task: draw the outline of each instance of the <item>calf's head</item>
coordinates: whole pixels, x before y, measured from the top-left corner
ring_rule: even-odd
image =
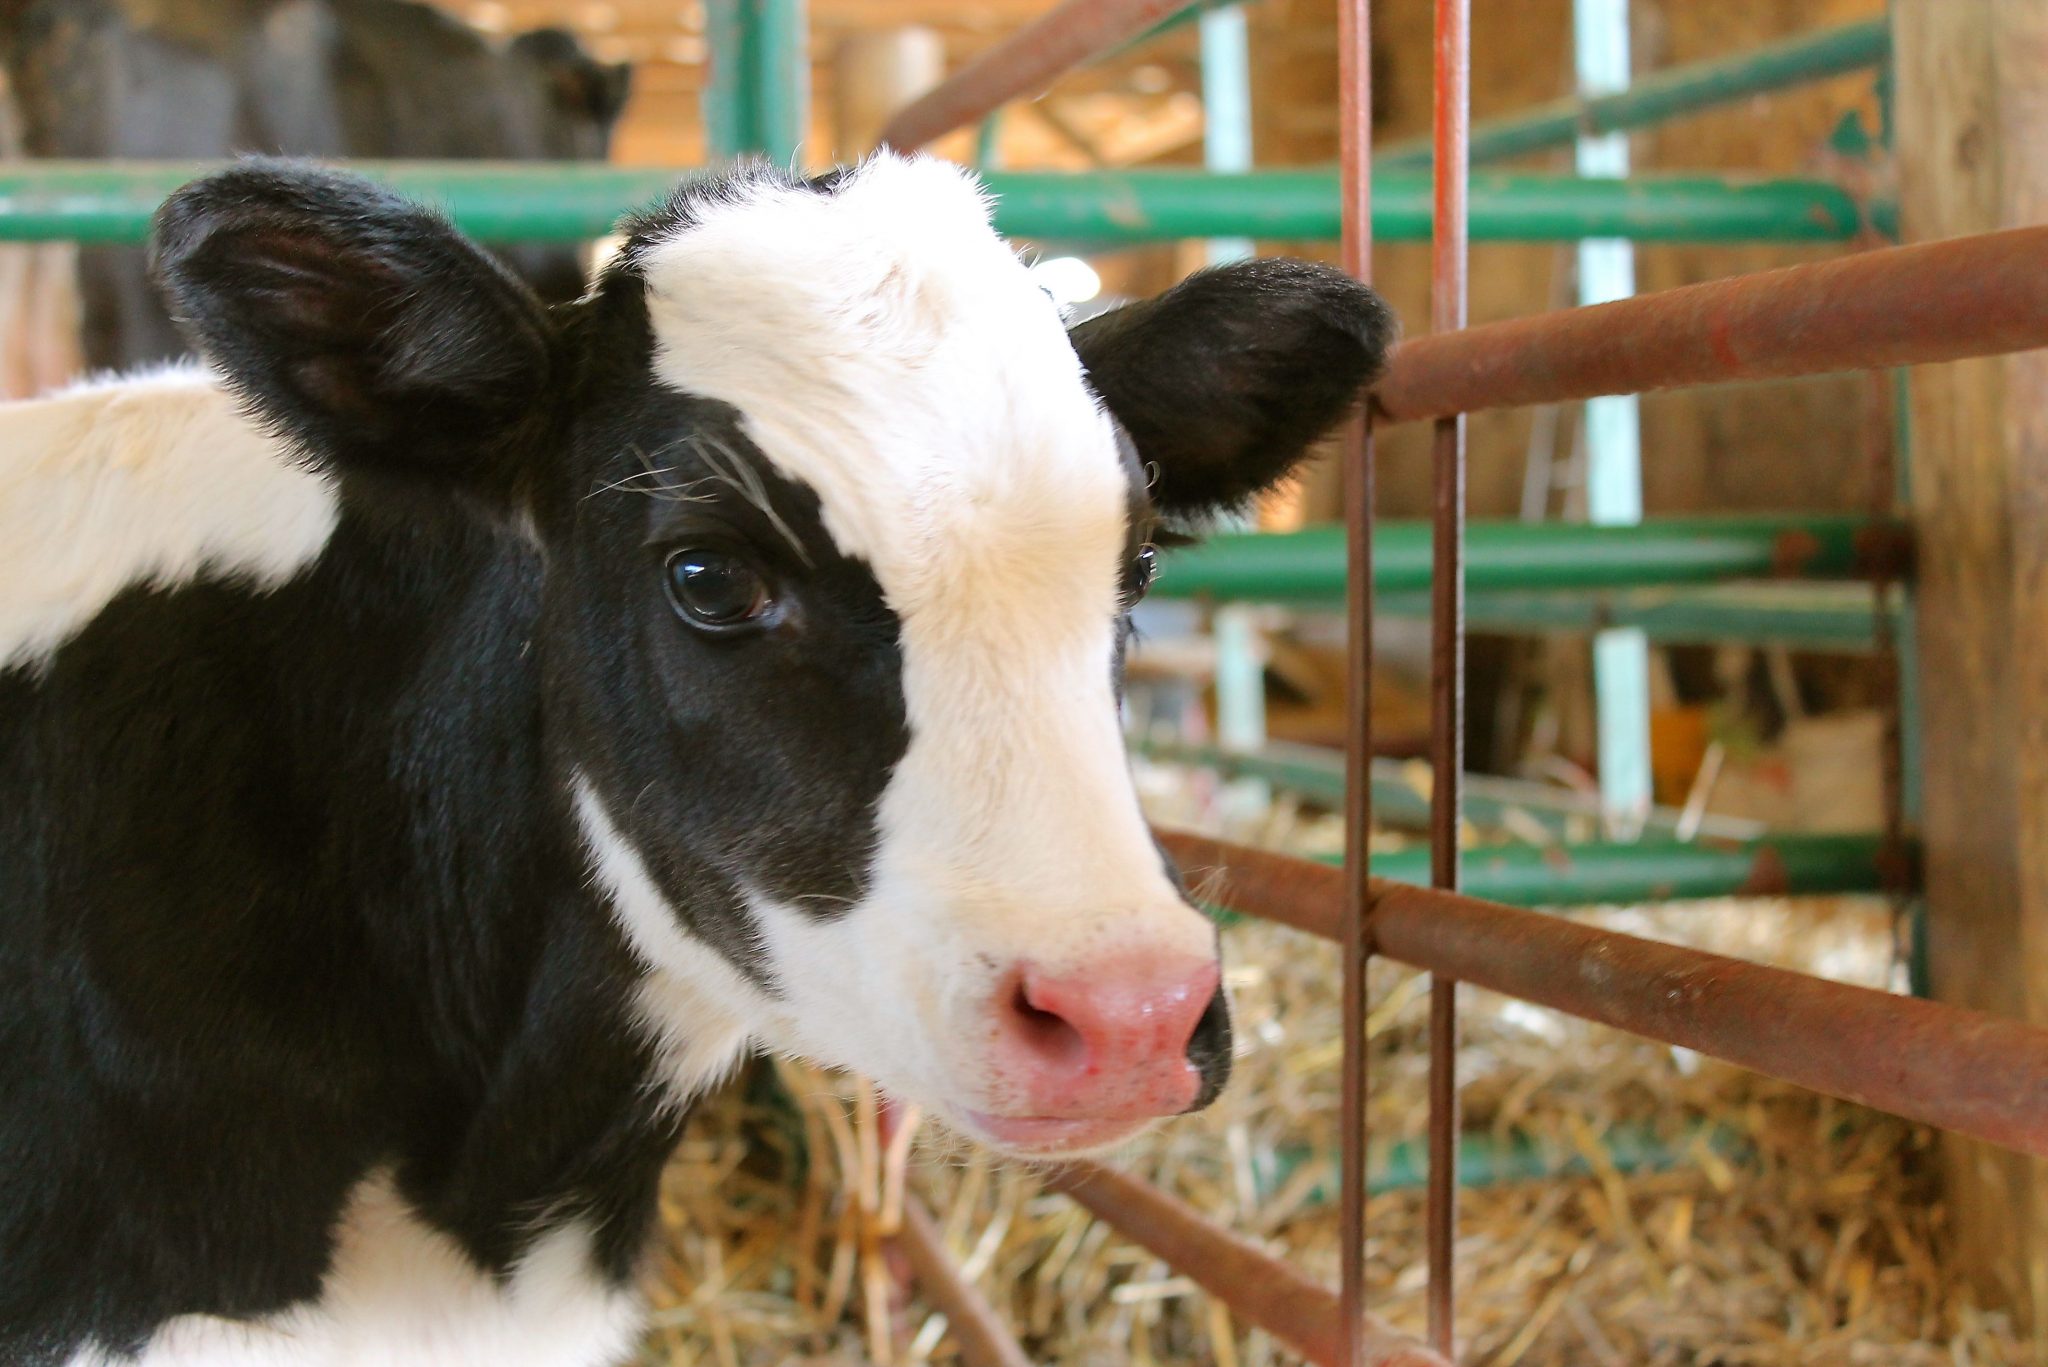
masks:
[[[538,652],[559,782],[625,934],[648,970],[640,1006],[684,1061],[720,1018],[771,1047],[862,1070],[968,1132],[1020,1154],[1095,1148],[1213,1097],[1229,1069],[1229,1026],[1212,927],[1187,901],[1141,818],[1119,736],[1117,696],[1130,610],[1153,574],[1155,542],[1282,479],[1378,371],[1393,328],[1376,297],[1337,271],[1283,260],[1226,266],[1070,330],[991,227],[981,193],[961,172],[934,161],[884,158],[815,182],[760,170],[687,188],[631,224],[627,247],[582,300],[548,311],[441,220],[360,181],[256,162],[186,187],[158,217],[158,270],[178,312],[254,409],[376,509],[457,504],[534,541],[544,568]]]

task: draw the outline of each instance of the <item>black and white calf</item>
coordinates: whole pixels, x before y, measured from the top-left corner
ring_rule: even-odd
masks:
[[[221,1366],[608,1363],[632,1347],[632,1275],[653,1215],[655,1181],[688,1103],[752,1043],[866,1071],[963,1132],[1022,1156],[1095,1149],[1211,1098],[1228,1071],[1229,1029],[1210,925],[1188,905],[1142,822],[1117,734],[1117,691],[1128,609],[1150,577],[1152,539],[1282,478],[1379,368],[1392,325],[1369,292],[1328,268],[1269,260],[1221,269],[1070,332],[995,234],[975,184],[939,162],[885,158],[815,183],[757,171],[690,187],[631,226],[630,245],[585,299],[550,311],[438,218],[354,179],[255,162],[181,190],[157,220],[159,276],[214,367],[103,382],[0,414],[0,1363]]]

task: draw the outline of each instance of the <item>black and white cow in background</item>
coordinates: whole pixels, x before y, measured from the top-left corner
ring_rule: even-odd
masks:
[[[157,271],[213,366],[109,380],[0,412],[0,1362],[51,1367],[605,1364],[631,1350],[639,1321],[631,1283],[655,1213],[655,1181],[690,1104],[753,1044],[867,1072],[959,1131],[1017,1156],[1094,1151],[1214,1097],[1230,1066],[1214,929],[1188,902],[1142,821],[1118,732],[1117,698],[1128,611],[1151,575],[1151,540],[1281,479],[1378,372],[1393,327],[1373,294],[1330,268],[1272,260],[1223,267],[1070,331],[995,233],[976,184],[943,162],[886,158],[813,182],[756,169],[691,185],[630,225],[629,245],[586,298],[551,310],[438,218],[363,182],[284,163],[247,163],[181,190],[157,218]]]
[[[499,42],[418,0],[0,0],[0,55],[20,111],[26,153],[41,158],[215,160],[242,153],[369,159],[603,160],[629,90],[628,68],[595,61],[566,30],[539,29]],[[126,245],[85,246],[79,254],[80,344],[88,367],[127,368],[185,355],[187,346],[149,281],[143,251]],[[572,244],[502,246],[497,253],[550,302],[574,299],[586,284],[581,255]]]

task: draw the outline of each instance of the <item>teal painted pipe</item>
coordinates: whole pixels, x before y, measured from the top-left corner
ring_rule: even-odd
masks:
[[[1517,906],[1577,906],[1714,899],[1726,897],[1874,893],[1887,889],[1882,837],[1875,834],[1783,834],[1750,841],[1648,839],[1633,843],[1597,842],[1558,846],[1506,845],[1468,848],[1461,853],[1461,891],[1471,896]],[[1421,846],[1372,855],[1372,873],[1393,881],[1422,885],[1430,883],[1429,851]]]
[[[1868,518],[1839,515],[1662,519],[1631,526],[1474,521],[1468,531],[1468,587],[1475,593],[1498,590],[1591,589],[1701,583],[1786,576],[1843,577],[1859,569],[1859,534],[1873,527]],[[1276,601],[1330,601],[1344,595],[1346,530],[1340,525],[1321,525],[1286,534],[1220,533],[1201,543],[1175,550],[1165,559],[1154,592],[1165,596]],[[1427,590],[1431,563],[1430,526],[1421,522],[1382,522],[1374,529],[1373,548],[1375,588],[1384,594]]]
[[[1739,584],[1643,589],[1530,592],[1506,590],[1467,594],[1466,620],[1470,631],[1506,635],[1586,633],[1617,626],[1637,628],[1651,640],[1666,643],[1740,642],[1827,653],[1871,653],[1877,649],[1877,611],[1869,587],[1860,584],[1804,583],[1800,584]],[[1426,618],[1431,610],[1427,593],[1409,592],[1377,597],[1374,609],[1384,617]],[[1900,613],[1888,608],[1897,632]]]
[[[1517,1131],[1504,1139],[1490,1134],[1467,1134],[1460,1138],[1457,1158],[1460,1187],[1480,1187],[1582,1176],[1592,1171],[1585,1155],[1575,1148],[1539,1141]],[[1598,1138],[1606,1159],[1622,1174],[1668,1171],[1687,1162],[1700,1143],[1730,1162],[1743,1162],[1750,1152],[1742,1136],[1722,1125],[1696,1124],[1674,1142],[1663,1139],[1652,1127],[1640,1124],[1616,1124]],[[1427,1170],[1426,1144],[1403,1139],[1382,1147],[1368,1164],[1367,1189],[1370,1196],[1423,1187]],[[1262,1202],[1271,1199],[1305,1164],[1320,1155],[1328,1165],[1333,1157],[1296,1144],[1253,1157],[1252,1176]],[[1332,1198],[1332,1182],[1328,1178],[1313,1185],[1304,1199],[1308,1206],[1326,1205]]]
[[[1889,28],[1884,18],[1838,26],[1728,58],[1692,64],[1649,75],[1622,92],[1580,100],[1559,101],[1521,115],[1477,124],[1471,131],[1470,155],[1475,164],[1570,145],[1583,133],[1603,133],[1647,127],[1704,109],[1737,102],[1755,95],[1883,65],[1890,56]],[[1427,139],[1393,144],[1375,157],[1380,166],[1406,168],[1428,166],[1432,156]]]
[[[1823,241],[1850,238],[1861,221],[1855,202],[1837,186],[1805,181],[1734,182],[1702,178],[1613,180],[1489,174],[1473,178],[1471,231],[1475,239],[1547,241],[1599,236],[1651,241]],[[1163,170],[1074,174],[995,173],[984,178],[997,199],[997,224],[1012,236],[1080,240],[1109,245],[1192,237],[1335,239],[1339,231],[1337,178],[1333,171],[1264,171],[1233,175]],[[351,167],[447,211],[468,231],[484,240],[576,240],[606,234],[623,212],[659,200],[687,172],[585,163],[361,163]],[[173,189],[218,164],[43,162],[0,166],[0,240],[141,241],[155,206]],[[1429,230],[1429,178],[1425,172],[1375,177],[1374,230],[1380,240],[1425,240]]]
[[[1557,845],[1488,845],[1461,851],[1460,890],[1468,896],[1519,907],[1577,907],[1711,900],[1727,898],[1882,893],[1891,888],[1883,837],[1876,834],[1782,834],[1745,841],[1714,838],[1683,842],[1660,836],[1634,842],[1587,842]],[[1370,868],[1374,877],[1425,887],[1431,883],[1428,848],[1421,846],[1372,854]],[[1226,923],[1238,917],[1211,912]]]
[[[1854,200],[1839,187],[1812,181],[1742,181],[1696,177],[1650,177],[1622,180],[1492,173],[1471,177],[1470,235],[1476,241],[1562,241],[1591,236],[1650,241],[1831,241],[1853,237],[1862,221]],[[1333,240],[1339,235],[1338,182],[1334,170],[1262,171],[1233,175],[1188,171],[1090,172],[1085,178],[1055,173],[1011,173],[987,178],[998,199],[998,224],[1008,235],[1123,244],[1186,236]],[[1373,216],[1376,241],[1425,241],[1429,238],[1431,182],[1427,173],[1390,172],[1373,176]]]
[[[807,132],[809,71],[806,43],[808,29],[803,0],[709,0],[705,15],[709,72],[702,100],[707,142],[715,159],[757,154],[783,165],[791,164]],[[591,231],[574,236],[596,236]]]

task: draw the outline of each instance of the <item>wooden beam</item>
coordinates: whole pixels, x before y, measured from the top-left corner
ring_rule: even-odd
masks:
[[[1913,374],[1913,505],[1920,538],[1919,654],[1924,757],[1924,818],[1931,968],[1937,997],[2037,1023],[2048,1023],[2048,353],[1922,368]],[[1896,0],[1893,5],[1903,228],[1910,241],[2048,221],[2048,7],[2037,0]],[[2012,1308],[2042,1347],[2048,1347],[2048,1165],[1954,1140],[1946,1149],[1958,1248],[1983,1302]]]

